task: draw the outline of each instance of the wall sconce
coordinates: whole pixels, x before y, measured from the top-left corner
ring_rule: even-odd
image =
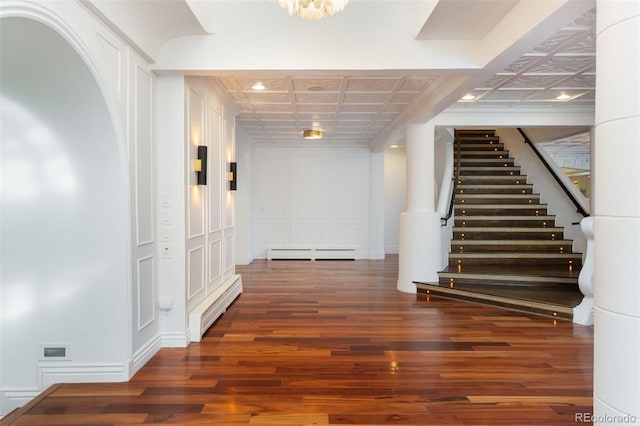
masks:
[[[237,189],[237,163],[235,162],[231,162],[229,171],[227,173],[227,180],[229,183],[229,190],[234,191]]]
[[[193,168],[196,175],[197,181],[197,185],[206,185],[207,177],[207,146],[198,146],[197,155],[197,159],[193,161]]]

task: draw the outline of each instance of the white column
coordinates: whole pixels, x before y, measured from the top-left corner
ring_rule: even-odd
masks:
[[[594,287],[595,309],[594,410],[594,424],[640,424],[640,108],[640,2],[628,0],[622,1],[599,0],[597,4],[597,79],[595,145],[595,192],[597,199],[595,206],[595,282]]]
[[[435,210],[434,147],[434,125],[430,123],[415,125],[410,125],[407,130],[406,150],[407,154],[407,200],[406,211],[401,214],[399,240],[400,247],[399,254],[399,274],[397,288],[401,292],[416,293],[416,288],[413,281],[419,281],[436,283],[438,279],[437,272],[440,265],[441,255],[439,250],[440,234],[440,216]]]

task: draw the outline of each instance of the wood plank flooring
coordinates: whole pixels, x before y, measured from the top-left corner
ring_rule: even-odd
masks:
[[[592,413],[593,329],[567,322],[451,300],[421,297],[396,292],[397,256],[390,256],[384,261],[255,261],[249,266],[236,268],[243,278],[244,292],[206,334],[202,342],[183,349],[169,348],[163,349],[127,383],[55,385],[44,396],[0,423],[17,425],[51,425],[98,424],[301,425],[320,424],[421,425],[461,424],[474,425],[575,425],[575,413]]]

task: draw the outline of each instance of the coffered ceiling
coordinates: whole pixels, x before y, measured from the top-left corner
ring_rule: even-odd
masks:
[[[301,130],[306,129],[322,129],[325,133],[325,141],[332,143],[366,144],[379,132],[394,121],[402,111],[409,107],[424,90],[434,81],[435,77],[404,74],[383,73],[378,75],[358,74],[314,77],[291,75],[275,78],[248,77],[244,78],[228,76],[218,78],[240,108],[240,113],[237,118],[238,125],[256,142],[297,142],[301,140]],[[265,90],[257,91],[251,88],[258,81],[265,85]]]
[[[255,143],[302,143],[301,133],[305,129],[322,129],[325,133],[324,143],[367,145],[381,133],[389,133],[411,109],[416,108],[443,78],[443,73],[431,71],[385,71],[329,72],[279,73],[255,71],[251,73],[220,75],[216,77],[238,106],[237,124]],[[595,96],[595,8],[569,22],[560,30],[494,75],[487,75],[485,81],[466,93],[475,97],[468,100],[461,99],[462,93],[452,101],[451,108],[522,108],[578,106],[593,107]],[[251,88],[257,82],[261,82],[266,88],[260,91]]]
[[[575,106],[593,106],[595,99],[595,82],[596,70],[595,55],[596,51],[595,28],[596,13],[594,8],[577,19],[495,75],[468,93],[475,98],[467,101],[462,99],[455,105],[458,107],[468,105],[487,107],[498,107],[545,106],[570,103]]]

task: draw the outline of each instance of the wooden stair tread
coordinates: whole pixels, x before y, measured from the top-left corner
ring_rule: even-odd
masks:
[[[494,193],[478,194],[456,193],[456,199],[484,199],[488,198],[507,199],[539,199],[539,194],[505,194],[501,193],[493,194]]]
[[[525,289],[512,287],[504,288],[481,288],[469,289],[457,286],[451,288],[425,283],[416,283],[418,293],[466,301],[497,306],[510,309],[536,313],[554,318],[571,320],[573,316],[573,308],[579,304],[580,296],[579,291],[562,289],[551,292],[530,292]]]
[[[523,253],[517,252],[519,253],[450,253],[450,259],[460,259],[471,258],[484,259],[482,258],[491,259],[499,258],[502,259],[541,259],[548,258],[573,260],[574,259],[582,260],[582,254],[578,253]]]
[[[455,239],[450,241],[452,245],[520,245],[561,245],[572,244],[572,240],[463,240]]]
[[[536,228],[528,227],[460,227],[454,226],[453,229],[454,232],[512,232],[516,233],[519,232],[538,232],[542,233],[555,232],[563,232],[565,228],[559,227]]]
[[[558,283],[570,283],[577,282],[579,272],[563,266],[553,265],[543,268],[534,266],[516,265],[469,265],[464,267],[458,272],[458,266],[449,266],[443,271],[439,272],[440,276],[447,279],[454,278],[488,279],[493,278],[505,281],[520,279],[524,281],[535,282]]]
[[[548,206],[545,204],[470,204],[463,206],[459,204],[458,206],[461,208],[470,209],[493,209],[497,208],[512,209],[518,209],[545,208]]]
[[[462,220],[481,221],[485,220],[496,221],[502,220],[506,221],[521,220],[532,220],[547,221],[551,221],[555,220],[555,216],[545,215],[536,216],[516,215],[497,215],[493,216],[483,215],[476,215],[474,216],[462,216],[456,219]]]
[[[525,188],[529,189],[533,187],[533,184],[521,183],[519,184],[496,184],[498,185],[490,184],[458,184],[456,188],[459,189],[482,189],[486,190],[505,189],[520,189]]]

